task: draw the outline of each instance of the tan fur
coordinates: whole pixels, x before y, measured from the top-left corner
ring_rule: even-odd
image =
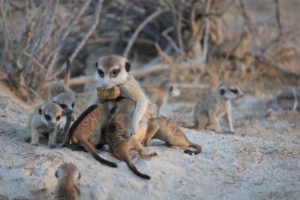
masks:
[[[52,148],[56,147],[56,137],[59,130],[59,127],[63,110],[56,104],[52,103],[47,103],[43,105],[42,105],[35,109],[35,111],[30,115],[27,128],[28,128],[28,133],[30,136],[31,144],[36,145],[38,145],[40,135],[45,133],[49,134],[48,143],[48,147]],[[46,120],[45,116],[50,116],[52,120]]]
[[[98,72],[96,76],[97,82],[97,87],[102,88],[109,89],[118,86],[121,92],[121,96],[133,100],[136,104],[134,111],[130,118],[132,118],[131,123],[127,130],[124,134],[125,137],[129,137],[131,135],[135,134],[138,128],[138,126],[141,121],[147,110],[149,100],[148,99],[140,85],[133,76],[129,73],[130,69],[130,65],[128,61],[124,57],[115,55],[111,55],[109,56],[101,57],[96,64]],[[116,72],[116,75],[113,73]]]
[[[137,175],[145,179],[151,179],[148,175],[140,173],[136,168],[132,162],[131,154],[130,154],[132,150],[137,150],[139,154],[143,156],[150,157],[156,155],[156,153],[146,153],[146,152],[140,142],[144,140],[147,132],[148,124],[147,117],[143,118],[139,125],[139,129],[137,130],[136,134],[132,136],[127,139],[123,137],[124,133],[130,125],[132,119],[131,118],[132,112],[134,112],[134,102],[127,99],[123,99],[118,102],[118,107],[115,113],[109,121],[108,126],[106,133],[106,140],[110,147],[114,156],[121,160],[125,162],[132,171]]]
[[[210,129],[218,132],[222,131],[219,121],[220,118],[226,115],[227,120],[229,127],[230,132],[234,131],[232,122],[230,108],[231,110],[231,105],[230,101],[238,99],[244,96],[244,95],[238,86],[234,84],[230,83],[224,83],[219,86],[217,91],[211,93],[204,96],[197,103],[194,109],[194,119],[196,123],[195,126],[196,129]],[[219,93],[221,90],[225,92],[224,94]]]
[[[108,161],[102,158],[98,155],[96,151],[95,146],[99,144],[101,140],[101,130],[103,126],[106,122],[106,118],[105,118],[107,110],[104,106],[93,105],[90,107],[85,111],[79,117],[74,123],[70,129],[70,135],[71,143],[73,144],[77,144],[82,146],[98,161],[109,166],[114,167],[118,167],[115,163]]]
[[[58,200],[79,200],[80,198],[80,191],[76,183],[78,178],[79,180],[80,178],[80,173],[75,165],[71,163],[63,163],[58,169],[55,174],[58,179],[59,179],[58,182],[55,193],[55,199]]]
[[[148,128],[147,135],[144,140],[147,147],[151,144],[151,139],[154,138],[161,140],[167,143],[169,146],[174,147],[179,147],[185,149],[184,153],[193,154],[197,154],[201,152],[201,146],[197,144],[190,142],[185,135],[176,124],[176,123],[169,119],[165,117],[156,117],[149,120],[149,126]],[[190,147],[197,149],[194,151],[188,149],[186,149]]]
[[[142,87],[149,99],[152,103],[156,104],[158,111],[157,110],[158,114],[161,108],[167,101],[169,94],[168,96],[168,91],[163,90],[158,87],[155,86],[150,84],[144,84]]]

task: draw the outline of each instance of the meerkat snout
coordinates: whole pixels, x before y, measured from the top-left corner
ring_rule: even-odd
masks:
[[[123,83],[127,80],[128,76],[128,72],[129,72],[131,67],[129,62],[124,58],[120,56],[115,55],[113,56],[109,56],[101,57],[96,63],[97,72],[96,76],[97,80],[97,87],[105,89],[110,89],[115,86]]]
[[[224,83],[219,86],[219,92],[220,96],[226,100],[236,100],[241,98],[245,96],[244,95],[243,93],[237,85],[230,83]]]

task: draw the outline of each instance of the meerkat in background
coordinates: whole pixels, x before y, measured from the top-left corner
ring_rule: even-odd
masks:
[[[71,163],[65,163],[61,165],[60,165],[55,174],[55,175],[58,179],[58,184],[56,188],[55,195],[55,199],[58,200],[79,200],[80,198],[80,191],[77,185],[77,181],[81,178],[81,175],[79,171],[75,165]]]
[[[130,64],[124,57],[116,55],[112,55],[108,56],[102,57],[96,63],[97,70],[96,79],[98,89],[99,88],[108,89],[118,86],[121,92],[121,96],[133,100],[135,103],[135,108],[133,113],[131,117],[132,119],[131,124],[128,129],[123,135],[127,138],[132,135],[137,131],[139,123],[140,123],[147,110],[148,105],[149,101],[146,95],[138,82],[129,72],[131,67]]]
[[[148,121],[146,117],[143,118],[139,124],[139,128],[137,130],[135,134],[127,139],[123,137],[124,134],[130,125],[132,120],[131,116],[134,111],[134,101],[127,99],[123,99],[117,102],[117,108],[115,112],[109,121],[108,124],[105,136],[106,136],[106,140],[112,151],[115,157],[125,162],[131,171],[138,176],[145,179],[149,179],[151,177],[138,171],[134,164],[132,162],[131,154],[131,150],[136,150],[139,154],[143,156],[148,157],[156,156],[155,152],[151,153],[147,153],[144,149],[140,142],[144,139],[148,130]]]
[[[166,80],[158,87],[151,84],[143,84],[143,86],[142,87],[149,99],[152,103],[156,104],[158,112],[158,114],[161,109],[161,107],[163,107],[166,103],[170,95],[174,97],[178,97],[180,95],[180,91],[178,87],[177,86],[172,84],[167,80]]]
[[[229,131],[233,133],[234,131],[231,115],[231,101],[236,100],[243,97],[244,95],[238,86],[234,84],[230,83],[223,83],[219,86],[217,91],[213,92],[209,95],[204,96],[201,100],[197,102],[194,111],[194,119],[196,123],[195,126],[196,129],[210,129],[218,132],[222,132],[219,120],[221,117],[226,115],[226,117],[229,127]]]
[[[115,163],[108,161],[102,158],[98,155],[96,151],[95,146],[99,144],[101,140],[101,134],[102,128],[106,122],[106,112],[107,112],[106,108],[102,105],[92,105],[81,114],[71,127],[69,133],[70,140],[72,144],[78,144],[82,146],[90,153],[91,153],[94,158],[101,163],[105,164],[112,167],[118,167]]]
[[[39,138],[41,134],[49,133],[48,144],[49,147],[52,148],[56,147],[56,137],[59,130],[59,126],[60,124],[63,111],[57,104],[51,103],[47,103],[37,108],[29,118],[28,127],[28,134],[30,134],[30,138],[31,144],[36,145],[38,145],[39,142]]]
[[[154,117],[156,118],[151,118],[149,121],[149,126],[147,134],[144,141],[145,141],[145,145],[148,146],[151,144],[151,139],[153,138],[161,140],[165,142],[168,146],[173,147],[179,147],[185,149],[183,153],[187,153],[191,155],[193,154],[197,154],[201,153],[202,150],[200,145],[190,142],[185,135],[181,130],[176,124],[176,123],[169,119],[165,117]],[[194,150],[187,149],[191,147],[196,149]]]

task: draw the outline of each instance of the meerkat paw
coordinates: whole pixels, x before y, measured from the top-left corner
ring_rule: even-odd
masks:
[[[133,128],[129,128],[124,135],[125,138],[129,138],[131,136],[135,134],[136,130]]]
[[[140,155],[142,159],[148,159],[154,157],[159,155],[155,152],[148,152],[150,153],[146,152],[148,153],[143,153]]]

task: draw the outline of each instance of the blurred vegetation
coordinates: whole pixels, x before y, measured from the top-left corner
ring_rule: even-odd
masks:
[[[7,84],[22,100],[29,101],[38,96],[38,90],[42,85],[63,77],[66,65],[65,61],[69,58],[72,63],[72,77],[70,84],[78,92],[86,91],[84,85],[94,81],[92,75],[95,61],[100,56],[110,54],[118,54],[123,55],[133,62],[134,68],[133,74],[144,82],[168,78],[174,84],[178,84],[181,88],[191,91],[209,86],[214,87],[225,80],[239,83],[246,90],[257,95],[299,85],[299,52],[300,40],[299,36],[300,2],[296,0],[285,1],[281,0],[267,0],[263,1],[239,0],[118,0],[111,1],[106,0],[54,0],[50,1],[34,0],[0,0],[0,77],[1,83]]]

